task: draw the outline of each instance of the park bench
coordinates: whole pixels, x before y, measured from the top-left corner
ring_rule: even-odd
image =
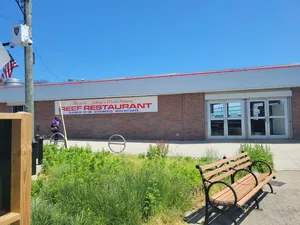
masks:
[[[221,160],[207,165],[201,166],[197,165],[196,167],[200,172],[205,193],[205,224],[207,224],[210,216],[209,210],[209,206],[220,213],[226,213],[229,217],[235,221],[229,214],[232,211],[237,208],[243,208],[252,198],[259,209],[259,204],[256,195],[266,183],[270,188],[273,194],[273,189],[269,182],[271,179],[275,178],[275,174],[267,163],[262,161],[251,161],[246,151],[242,153],[228,158],[225,157]],[[269,171],[257,172],[252,169],[259,164],[264,165]],[[223,185],[223,189],[214,193],[211,197],[210,192],[211,188],[219,185]],[[244,172],[237,181],[235,181],[236,175],[242,171]],[[223,181],[227,178],[230,182]]]

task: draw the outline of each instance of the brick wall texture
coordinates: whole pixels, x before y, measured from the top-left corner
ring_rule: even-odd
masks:
[[[300,139],[300,87],[298,87],[292,89],[292,96],[291,100],[292,104],[292,121],[293,131],[293,135],[295,139]]]
[[[161,96],[158,97],[158,112],[150,113],[111,114],[85,115],[67,115],[64,117],[67,130],[68,138],[89,139],[107,139],[113,134],[117,133],[123,135],[126,139],[131,140],[203,140],[205,137],[205,104],[203,92],[196,94],[188,94]],[[38,134],[49,134],[51,121],[54,116],[54,101],[35,102],[35,122]],[[0,104],[0,111],[8,110],[7,104]]]
[[[88,139],[106,139],[113,134],[119,133],[129,140],[194,140],[201,140],[205,139],[205,102],[203,93],[187,94],[160,96],[158,98],[158,112],[154,113],[109,114],[101,115],[65,115],[65,121],[69,138]],[[54,101],[35,102],[35,121],[38,134],[49,134],[51,121],[54,116]],[[300,87],[292,88],[292,96],[291,100],[292,104],[292,123],[293,137],[300,140]],[[0,103],[0,112],[11,112],[6,103]]]

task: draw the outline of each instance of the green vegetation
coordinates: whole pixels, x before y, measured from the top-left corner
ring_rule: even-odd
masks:
[[[94,224],[117,225],[121,224],[136,225],[145,223],[152,224],[157,224],[159,220],[163,220],[162,224],[177,224],[169,218],[174,218],[178,221],[182,221],[182,215],[193,206],[195,199],[195,190],[199,185],[200,180],[199,172],[195,169],[195,165],[209,163],[209,158],[198,160],[187,157],[166,157],[168,150],[168,146],[162,142],[150,147],[148,153],[137,156],[123,155],[115,155],[105,151],[93,153],[89,147],[72,147],[68,150],[60,149],[53,145],[45,145],[44,150],[44,157],[43,170],[37,181],[33,181],[32,190],[33,201],[32,206],[32,224],[45,225],[69,225]]]
[[[195,165],[203,165],[217,161],[219,157],[216,151],[208,150],[206,156],[199,159],[188,157],[167,157],[169,146],[159,141],[156,145],[150,146],[147,153],[136,156],[123,154],[115,155],[105,151],[93,153],[90,147],[71,147],[67,150],[58,148],[53,145],[44,145],[44,152],[43,169],[37,180],[32,182],[32,225],[121,225],[158,224],[180,225],[184,224],[182,219],[185,212],[199,206],[203,198],[203,192],[199,191],[200,177]],[[255,151],[248,147],[251,158]]]
[[[243,152],[248,152],[249,156],[252,162],[253,161],[260,160],[265,162],[269,164],[272,169],[274,169],[274,155],[271,151],[269,146],[260,144],[241,144],[239,151],[240,153]],[[259,163],[253,168],[260,172],[264,172],[268,171],[268,169],[264,164],[260,163]]]

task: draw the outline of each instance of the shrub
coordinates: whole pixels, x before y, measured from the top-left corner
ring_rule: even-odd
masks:
[[[241,144],[240,147],[239,152],[248,152],[249,156],[252,161],[260,160],[265,162],[269,164],[270,165],[273,170],[274,168],[274,163],[273,159],[274,155],[271,151],[270,147],[266,145],[258,144],[250,145],[252,144]],[[264,172],[268,169],[267,168],[264,164],[260,163],[259,163],[254,167],[260,172]]]
[[[200,164],[201,165],[209,164],[214,162],[220,160],[220,159],[219,155],[217,151],[211,148],[212,149],[207,149],[206,152],[205,156],[201,157],[200,160],[201,161]]]
[[[162,140],[163,141],[158,141],[156,145],[150,145],[147,153],[147,157],[150,159],[161,158],[166,158],[169,152],[169,145],[167,144]]]
[[[32,208],[32,224],[50,224],[77,225],[81,224],[110,225],[118,224],[137,225],[147,222],[157,216],[171,211],[182,213],[190,208],[194,198],[192,190],[199,185],[199,174],[195,168],[197,161],[191,158],[181,159],[167,158],[168,146],[160,141],[147,155],[138,157],[123,155],[115,155],[105,151],[94,153],[88,148],[78,147],[72,147],[67,150],[59,149],[55,146],[46,145],[44,151],[44,168],[37,180],[33,182],[32,196],[33,201]]]

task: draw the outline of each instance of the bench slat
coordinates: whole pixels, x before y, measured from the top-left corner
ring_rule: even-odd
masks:
[[[203,172],[204,171],[220,165],[227,162],[240,158],[247,155],[249,153],[245,152],[240,154],[221,160],[218,161],[207,165],[201,166],[200,166]]]
[[[237,195],[238,203],[243,199],[250,193],[252,192],[252,190],[256,189],[255,184],[255,180],[253,176],[254,175],[249,174],[236,182],[232,185]],[[226,188],[220,192],[216,194],[212,197],[210,198],[212,202],[222,205],[232,205],[234,202],[234,196],[232,192],[229,188]],[[255,174],[259,182],[265,182],[265,178],[266,180],[268,176],[268,172],[263,174]],[[261,184],[257,185],[260,186],[260,185]]]
[[[223,166],[219,168],[212,171],[210,171],[204,174],[203,176],[206,180],[207,179],[218,173],[219,173],[233,167],[242,163],[249,161],[251,159],[248,157],[244,157],[246,158],[243,158],[239,160],[234,162],[230,162],[230,163]]]
[[[235,172],[234,170],[230,170],[230,171],[224,173],[210,179],[211,182],[219,181],[222,180],[227,177],[231,175]],[[238,166],[239,167],[234,168],[237,170],[245,168],[251,165],[253,163],[251,162],[247,162],[243,164]]]
[[[237,195],[240,195],[241,190],[250,185],[251,185],[252,189],[255,185],[255,180],[253,176],[254,175],[249,174],[244,177],[240,179],[233,184],[231,185],[234,189]],[[219,198],[217,199],[222,199],[226,198],[227,195],[231,195],[233,200],[233,197],[234,199],[232,191],[228,188],[226,189],[229,189],[225,192],[224,190],[224,194],[220,195],[214,195],[214,197],[216,196]]]
[[[234,189],[237,195],[238,199],[239,200],[254,188],[256,183],[255,182],[255,177],[254,179],[253,175],[249,174],[245,180],[241,181],[241,179],[237,181],[235,186]],[[224,195],[223,195],[217,200],[224,200],[224,202],[229,202],[229,200],[231,200],[233,204],[234,200],[234,196],[231,190]]]
[[[234,188],[236,188],[238,185],[239,184],[243,182],[246,182],[246,180],[251,178],[252,175],[250,174],[248,175],[247,175],[243,177],[233,184],[231,186]],[[231,190],[229,188],[225,188],[225,189],[217,193],[212,197],[217,198],[224,194],[227,194],[225,193],[230,191],[231,193]]]
[[[272,174],[268,176],[256,187],[246,195],[239,201],[238,201],[237,205],[240,207],[241,207],[247,203],[258,191],[272,179],[275,175],[274,171]]]
[[[238,166],[235,168],[236,170],[243,169],[250,166],[252,163],[253,162],[247,162],[243,164]]]

